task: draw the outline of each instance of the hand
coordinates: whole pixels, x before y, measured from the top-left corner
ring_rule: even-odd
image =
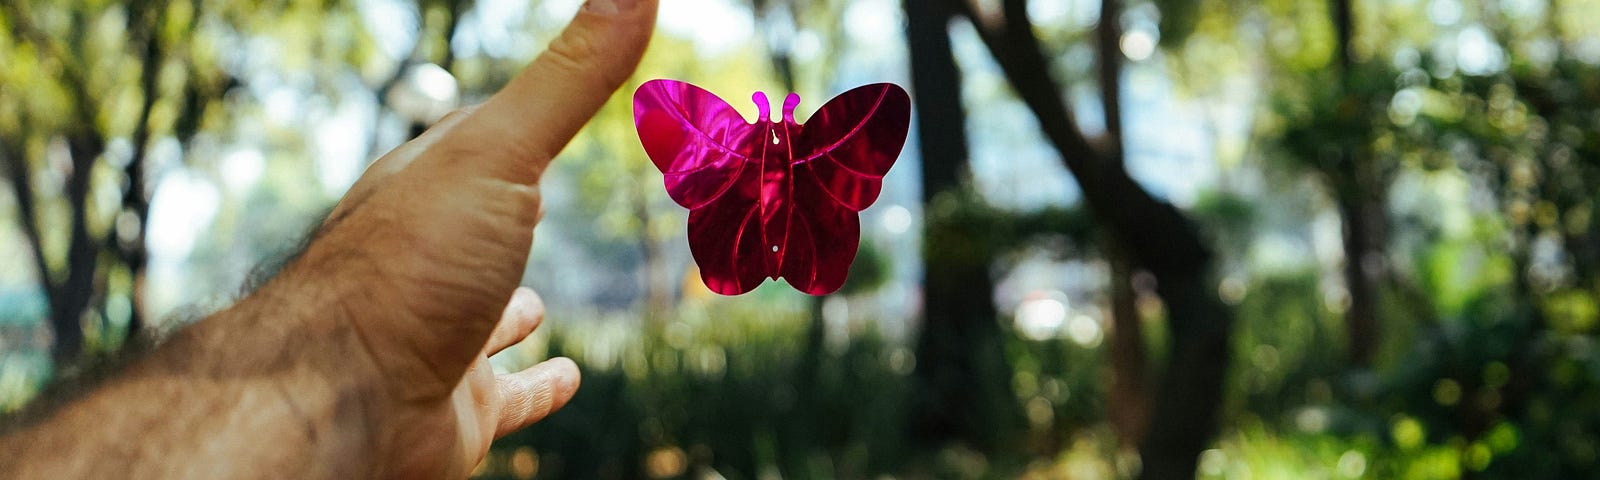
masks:
[[[375,162],[334,210],[303,256],[269,287],[319,289],[339,313],[318,320],[346,322],[366,357],[368,381],[355,389],[375,393],[366,408],[380,459],[387,459],[377,476],[464,476],[482,459],[493,439],[532,423],[565,404],[577,390],[579,372],[569,359],[554,359],[517,373],[494,376],[486,357],[524,339],[542,320],[543,304],[531,290],[518,289],[541,210],[538,179],[550,161],[633,71],[653,30],[654,0],[595,0],[586,5],[567,29],[526,70],[483,105],[452,113],[422,135]]]
[[[570,400],[578,385],[578,368],[568,359],[554,359],[517,373],[494,375],[486,357],[521,340],[540,323],[544,307],[532,290],[518,289],[541,210],[538,182],[544,168],[634,70],[653,29],[656,0],[591,0],[546,51],[485,104],[453,113],[421,135],[375,162],[336,207],[302,255],[261,288],[232,307],[183,330],[123,374],[25,430],[0,437],[0,469],[27,478],[353,478],[446,478],[467,476],[495,438],[539,420]]]

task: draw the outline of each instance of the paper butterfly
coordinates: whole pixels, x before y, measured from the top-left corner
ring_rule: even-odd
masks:
[[[688,232],[689,247],[707,287],[722,295],[736,295],[750,291],[766,279],[783,277],[796,289],[815,296],[831,293],[843,285],[858,248],[860,229],[858,213],[879,197],[883,177],[894,163],[907,135],[911,101],[903,89],[888,82],[861,86],[834,97],[801,125],[793,116],[800,97],[791,92],[784,101],[781,122],[770,121],[768,99],[761,91],[752,95],[760,116],[751,124],[719,97],[689,83],[659,79],[646,82],[634,94],[634,115],[638,134],[649,157],[663,174],[667,192],[675,202],[689,209]]]

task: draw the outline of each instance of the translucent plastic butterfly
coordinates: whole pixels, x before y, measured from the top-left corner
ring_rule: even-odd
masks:
[[[706,287],[722,295],[747,293],[768,278],[783,278],[797,290],[817,296],[836,291],[844,282],[857,251],[860,234],[859,213],[879,197],[883,177],[895,162],[904,142],[909,124],[910,100],[903,88],[887,83],[865,85],[833,97],[802,125],[793,116],[800,97],[792,92],[784,101],[781,122],[769,121],[770,107],[763,92],[752,95],[760,116],[751,124],[722,99],[692,84],[661,79],[645,82],[634,95],[634,113],[637,130],[646,152],[664,176],[666,191],[675,202],[689,209],[688,241]]]

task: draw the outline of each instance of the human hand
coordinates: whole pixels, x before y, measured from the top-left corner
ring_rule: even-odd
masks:
[[[352,390],[374,394],[363,406],[381,467],[376,476],[431,477],[465,475],[479,462],[493,439],[537,421],[566,403],[577,390],[579,372],[569,359],[554,359],[517,373],[494,375],[486,358],[526,337],[542,319],[543,305],[531,290],[518,289],[541,210],[538,179],[550,161],[633,71],[653,30],[655,0],[592,0],[539,58],[483,105],[452,113],[422,135],[376,161],[340,202],[301,258],[265,288],[314,289],[339,313],[318,319],[324,322],[346,322],[363,355],[362,382]]]
[[[0,469],[23,478],[446,478],[467,476],[495,438],[539,420],[568,401],[578,388],[578,368],[568,359],[554,359],[517,373],[494,375],[486,358],[526,337],[541,321],[544,305],[531,290],[518,288],[541,210],[538,179],[551,160],[634,70],[653,30],[656,0],[591,0],[543,54],[483,105],[458,111],[374,163],[335,208],[302,255],[254,293],[224,311],[184,329],[111,381],[25,430],[0,437]]]

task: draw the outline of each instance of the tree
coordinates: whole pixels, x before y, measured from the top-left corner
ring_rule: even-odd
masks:
[[[948,3],[971,21],[1012,88],[1039,121],[1040,128],[1082,190],[1085,207],[1119,252],[1125,252],[1132,265],[1151,274],[1156,281],[1156,292],[1166,306],[1166,326],[1172,342],[1149,415],[1148,434],[1139,442],[1143,478],[1192,478],[1198,456],[1216,433],[1229,354],[1232,313],[1217,295],[1212,276],[1212,252],[1194,224],[1177,208],[1156,198],[1130,177],[1123,165],[1118,141],[1095,141],[1086,136],[1079,127],[1042,48],[1024,0],[1003,0],[997,17],[961,0],[952,0]],[[1111,32],[1101,31],[1100,40],[1101,95],[1110,125],[1116,122],[1120,89],[1115,73],[1118,56]],[[1119,10],[1115,0],[1102,1],[1102,13],[1113,14]],[[1116,29],[1117,21],[1102,21],[1098,29]]]
[[[271,134],[231,139],[226,127],[250,122],[251,109],[217,110],[225,94],[247,90],[253,70],[228,63],[217,47],[244,38],[284,42],[287,24],[325,23],[331,32],[355,30],[357,35],[316,37],[287,49],[285,63],[326,55],[344,66],[372,61],[371,38],[364,37],[360,17],[340,8],[344,4],[294,5],[279,16],[261,16],[256,5],[194,0],[145,0],[107,6],[94,3],[6,2],[0,6],[0,18],[8,32],[0,46],[7,58],[0,71],[9,89],[0,90],[0,109],[14,113],[12,123],[0,124],[0,156],[11,192],[17,199],[19,224],[32,254],[54,334],[53,355],[58,364],[71,364],[87,346],[118,347],[117,338],[84,338],[86,330],[132,337],[146,324],[145,266],[148,261],[146,233],[154,187],[166,166],[150,166],[149,156],[156,145],[173,140],[184,156],[185,168],[203,168],[211,162],[188,163],[195,138],[205,130],[208,140],[271,143]],[[414,61],[434,61],[448,68],[455,59],[450,41],[470,3],[464,0],[419,0],[416,7],[419,30],[414,48],[375,87],[380,119],[385,117],[387,94]],[[310,71],[305,89],[329,88],[339,74],[354,75],[354,70]],[[292,74],[293,65],[276,65],[268,75]],[[266,252],[250,251],[231,254],[248,256]]]
[[[1375,92],[1371,85],[1360,85],[1365,80],[1382,77],[1361,71],[1354,54],[1355,21],[1352,0],[1333,0],[1330,4],[1330,13],[1335,32],[1337,79],[1336,107],[1332,126],[1345,134],[1342,141],[1321,145],[1325,149],[1300,160],[1310,164],[1322,174],[1335,198],[1342,225],[1342,242],[1344,253],[1344,280],[1349,300],[1345,313],[1345,320],[1348,357],[1352,364],[1363,367],[1370,366],[1380,340],[1378,307],[1380,286],[1387,277],[1385,191],[1393,170],[1382,165],[1370,146],[1378,109],[1373,107],[1374,99],[1386,93],[1382,87]]]
[[[921,157],[922,196],[925,207],[922,326],[917,341],[916,389],[909,419],[912,439],[924,447],[936,447],[954,441],[965,441],[986,452],[1004,450],[1006,440],[1019,422],[1009,384],[1011,375],[1001,348],[1001,336],[992,299],[994,284],[989,272],[994,259],[993,245],[983,228],[958,213],[968,200],[963,178],[968,174],[968,148],[965,133],[965,115],[961,100],[961,77],[950,45],[949,24],[956,12],[948,3],[907,0],[905,4],[914,107],[917,112],[916,136]]]
[[[196,133],[208,99],[222,90],[215,77],[193,71],[174,44],[194,31],[202,3],[150,0],[99,11],[83,6],[46,6],[46,10],[60,15],[45,17],[24,2],[4,2],[0,11],[10,41],[2,46],[10,58],[0,73],[14,89],[0,91],[0,108],[13,113],[16,120],[0,129],[0,157],[19,211],[18,218],[34,259],[34,267],[49,307],[49,320],[55,334],[52,355],[59,362],[75,361],[85,348],[83,321],[123,321],[125,336],[138,333],[144,322],[140,298],[146,261],[145,234],[151,193],[146,168],[149,146],[158,135],[171,135],[183,142]],[[120,20],[120,48],[108,51],[92,48],[98,29],[80,28],[73,24],[110,27]],[[109,295],[125,296],[131,305],[124,318],[112,319],[105,306]],[[125,158],[110,159],[106,148],[110,138],[126,136],[130,149]],[[102,189],[115,192],[116,206],[110,211],[94,201]],[[164,83],[161,76],[168,67],[181,73],[177,87]],[[131,93],[136,102],[131,117],[118,100]],[[59,186],[63,199],[34,190],[38,185],[54,191]],[[65,250],[49,248],[65,232]],[[154,113],[163,102],[168,110],[159,120]],[[106,71],[101,65],[114,65],[117,72]],[[42,18],[71,20],[43,23]]]

